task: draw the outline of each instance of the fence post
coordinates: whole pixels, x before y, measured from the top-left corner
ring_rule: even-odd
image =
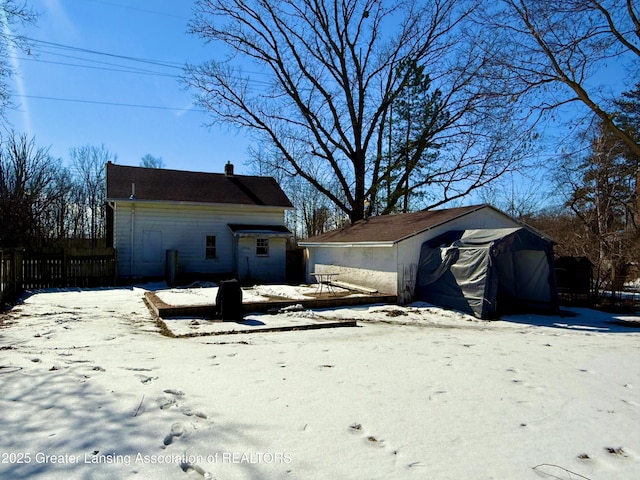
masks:
[[[113,285],[117,285],[118,275],[118,252],[114,248],[113,253],[113,257],[111,262],[112,278]]]
[[[69,286],[68,277],[68,272],[69,268],[67,250],[66,248],[63,248],[62,253],[62,264],[61,281],[62,287],[67,287]]]
[[[4,255],[4,251],[0,249],[0,309],[4,300],[5,292],[7,285],[5,267]]]
[[[13,250],[13,282],[14,294],[17,298],[21,294],[24,287],[24,259],[23,250]]]

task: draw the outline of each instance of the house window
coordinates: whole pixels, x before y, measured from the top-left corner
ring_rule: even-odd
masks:
[[[216,257],[216,236],[206,236],[205,258],[208,259],[215,259]]]
[[[268,256],[269,254],[269,239],[267,238],[257,238],[256,241],[256,255],[259,256]]]

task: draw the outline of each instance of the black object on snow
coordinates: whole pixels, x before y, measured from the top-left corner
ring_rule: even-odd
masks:
[[[225,321],[237,321],[242,320],[243,315],[242,302],[242,291],[239,281],[234,279],[221,281],[216,298],[216,313],[217,317],[221,318]]]

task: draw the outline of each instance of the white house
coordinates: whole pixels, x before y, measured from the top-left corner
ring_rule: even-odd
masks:
[[[109,162],[106,167],[107,189],[107,238],[117,250],[119,277],[129,279],[164,276],[169,256],[177,251],[177,274],[233,275],[242,280],[254,280],[264,282],[282,282],[285,278],[286,239],[292,234],[284,225],[285,211],[294,208],[275,179],[268,177],[233,175],[233,165],[228,163],[223,174],[157,169],[117,165]]]
[[[371,217],[339,229],[299,242],[307,251],[307,281],[314,282],[313,273],[337,273],[337,280],[377,290],[382,293],[397,295],[399,304],[412,301],[414,297],[419,262],[423,243],[447,232],[477,229],[498,229],[521,228],[523,224],[504,213],[488,205],[477,205],[464,207]]]

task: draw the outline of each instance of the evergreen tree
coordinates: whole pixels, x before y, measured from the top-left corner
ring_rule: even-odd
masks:
[[[405,62],[398,68],[399,74],[404,76],[404,85],[392,106],[391,110],[389,143],[387,156],[388,160],[384,177],[386,178],[383,214],[395,211],[407,212],[411,210],[411,198],[419,199],[423,188],[430,184],[435,170],[432,164],[436,160],[440,145],[435,139],[448,124],[449,116],[442,99],[442,93],[439,89],[431,90],[431,80],[424,67],[411,60]]]

